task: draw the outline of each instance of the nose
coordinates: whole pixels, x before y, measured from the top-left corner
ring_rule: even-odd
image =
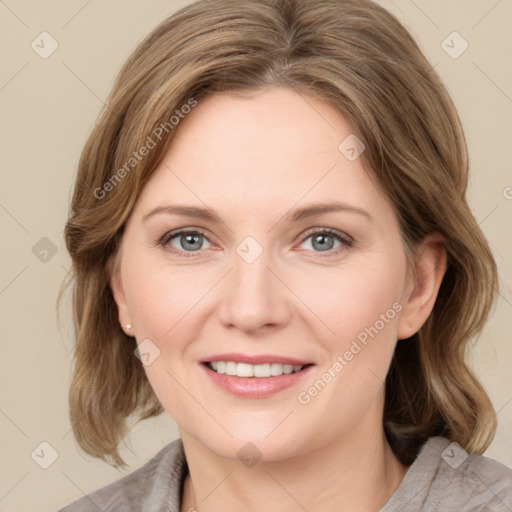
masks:
[[[218,315],[224,326],[228,328],[236,328],[244,332],[254,334],[284,327],[290,321],[292,308],[290,291],[284,283],[285,279],[276,272],[265,251],[254,261],[250,264],[237,254],[234,257],[234,268],[223,281],[222,300],[218,307]]]

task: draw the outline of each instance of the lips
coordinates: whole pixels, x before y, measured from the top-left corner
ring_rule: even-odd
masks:
[[[305,375],[309,374],[314,365],[308,361],[276,355],[247,355],[230,353],[211,356],[201,361],[201,366],[213,383],[233,395],[245,398],[265,398],[294,385],[303,379]]]

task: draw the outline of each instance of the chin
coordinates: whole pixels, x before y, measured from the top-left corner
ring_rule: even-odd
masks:
[[[186,440],[190,436],[194,438],[194,442],[200,444],[206,449],[220,457],[232,460],[238,460],[249,467],[259,462],[271,462],[285,460],[305,452],[312,448],[312,440],[316,437],[304,436],[305,430],[296,428],[292,425],[287,429],[281,425],[276,428],[277,422],[274,426],[274,431],[265,429],[265,433],[259,432],[254,432],[255,428],[254,423],[249,427],[242,425],[235,429],[229,430],[233,438],[224,431],[220,432],[218,428],[215,433],[208,434],[203,430],[196,432],[189,432],[181,436]]]

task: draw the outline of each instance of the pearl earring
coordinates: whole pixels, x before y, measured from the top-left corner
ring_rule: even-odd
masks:
[[[126,327],[127,330],[131,330],[132,329],[132,325],[131,324],[127,324]]]

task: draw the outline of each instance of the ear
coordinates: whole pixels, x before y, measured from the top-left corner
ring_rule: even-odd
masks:
[[[110,276],[110,285],[118,311],[118,317],[122,330],[129,336],[133,336],[133,331],[126,327],[132,323],[121,278],[120,266],[118,257],[114,256],[107,262],[107,270]]]
[[[447,266],[447,256],[443,237],[438,232],[427,236],[416,250],[412,266],[409,270],[402,304],[403,308],[398,325],[398,339],[408,338],[418,331],[428,318],[434,306]]]

